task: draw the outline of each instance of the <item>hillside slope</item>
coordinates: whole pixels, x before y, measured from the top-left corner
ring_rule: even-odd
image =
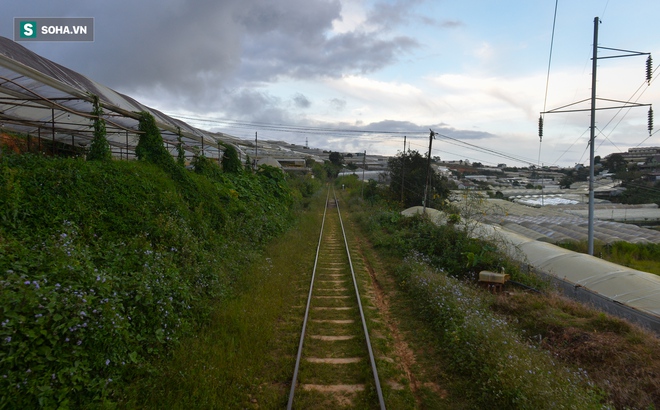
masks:
[[[156,358],[165,355],[183,335],[208,318],[207,300],[231,295],[234,278],[241,273],[241,267],[265,241],[282,231],[291,220],[296,196],[281,172],[267,168],[256,174],[223,172],[217,165],[202,161],[196,172],[168,169],[142,161],[87,162],[79,159],[48,158],[29,155],[0,156],[0,345],[0,408],[22,408],[72,406],[111,399],[112,386]]]

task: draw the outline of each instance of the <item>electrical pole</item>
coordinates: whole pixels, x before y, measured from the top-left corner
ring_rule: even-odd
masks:
[[[594,166],[595,116],[596,107],[597,63],[598,39],[598,29],[600,21],[598,17],[594,17],[594,24],[593,52],[592,61],[592,77],[591,108],[590,139],[589,143],[590,147],[590,160],[589,183],[589,197],[588,220],[588,254],[593,256],[594,237],[594,216],[595,208],[594,181],[595,177]]]
[[[255,152],[254,167],[255,171],[257,169],[257,165],[258,147],[258,136],[256,131],[255,134]]]
[[[644,106],[651,106],[651,104],[634,103],[627,101],[620,101],[608,99],[600,99],[610,102],[620,103],[622,105],[616,106],[596,108],[596,101],[599,100],[596,96],[597,74],[597,59],[604,59],[626,57],[644,55],[648,55],[646,63],[646,79],[649,85],[651,81],[652,67],[652,61],[650,53],[618,49],[598,46],[598,30],[600,22],[599,18],[595,17],[594,22],[592,69],[591,106],[589,110],[568,108],[583,101],[574,103],[541,113],[539,120],[539,137],[543,136],[543,114],[551,113],[572,112],[579,112],[590,111],[590,135],[589,144],[590,152],[589,175],[588,235],[588,254],[593,256],[594,238],[594,231],[595,197],[594,192],[595,170],[594,151],[595,153],[595,116],[596,110],[639,107]],[[597,56],[598,49],[603,49],[617,52],[621,54],[599,57]],[[651,135],[653,124],[653,111],[649,108],[648,121],[649,136]]]
[[[423,203],[423,214],[426,214],[426,208],[428,200],[428,195],[429,187],[431,180],[431,160],[432,142],[435,136],[435,132],[430,129],[429,144],[429,149],[427,159],[427,175],[424,194]]]

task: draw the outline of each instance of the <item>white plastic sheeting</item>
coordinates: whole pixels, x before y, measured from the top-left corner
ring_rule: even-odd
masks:
[[[567,241],[586,241],[588,236],[588,224],[587,219],[579,214],[578,206],[533,208],[500,200],[489,199],[485,201],[486,211],[478,220],[485,223],[504,226],[519,232],[525,230],[528,237],[554,243],[559,243]],[[622,241],[633,243],[660,243],[660,232],[639,226],[597,218],[594,222],[594,238],[606,244]],[[637,206],[628,208],[629,212],[646,213],[646,215],[657,214],[659,210],[650,206]],[[599,205],[601,213],[613,213],[615,209],[613,205]],[[511,228],[514,224],[522,227],[523,229]],[[623,213],[626,209],[616,209],[618,213]]]
[[[92,121],[93,97],[97,95],[103,108],[108,140],[115,155],[132,157],[138,140],[138,112],[145,111],[151,113],[155,118],[167,147],[174,155],[180,134],[185,151],[198,151],[211,158],[220,158],[224,147],[218,143],[220,139],[230,141],[235,138],[222,134],[213,134],[200,130],[146,106],[131,98],[94,81],[76,72],[40,56],[7,38],[0,37],[0,123],[2,128],[41,138],[79,147],[89,146],[92,139]]]
[[[551,276],[565,285],[564,289],[583,289],[604,301],[610,301],[610,306],[598,303],[604,310],[636,321],[660,333],[660,276],[622,266],[585,254],[573,252],[559,247],[550,243],[538,241],[501,227],[467,220],[465,227],[472,236],[492,241],[511,257],[527,266],[533,271]],[[442,212],[427,208],[427,212],[432,221],[442,224],[446,219]],[[422,207],[414,207],[403,212],[404,216],[422,213]],[[626,311],[622,313],[619,304],[645,315],[641,316]],[[590,302],[594,303],[595,299],[591,298]]]

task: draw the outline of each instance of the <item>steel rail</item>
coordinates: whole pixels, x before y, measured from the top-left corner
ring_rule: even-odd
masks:
[[[348,242],[342,219],[338,200],[337,199],[336,193],[333,188],[333,193],[341,227],[347,255],[352,277],[363,328],[364,334],[369,355],[369,358],[375,383],[377,393],[381,410],[385,410],[386,409],[375,360],[364,313],[360,297],[359,289],[351,258]]]
[[[336,206],[349,266],[354,287],[361,320],[368,351],[370,363],[381,410],[385,410],[386,408],[378,374],[376,363],[369,335],[356,277],[352,262],[347,238],[336,194],[333,187],[333,196]],[[292,410],[299,369],[302,356],[303,346],[310,308],[314,284],[322,240],[329,200],[330,189],[328,189],[320,232],[310,286],[301,333],[289,397],[287,406],[287,410]]]
[[[312,274],[309,291],[304,317],[300,340],[296,360],[289,396],[287,407],[288,410],[292,409],[299,368],[302,354],[304,338],[308,320],[310,307],[316,272],[325,223],[330,189],[328,189],[320,232]]]

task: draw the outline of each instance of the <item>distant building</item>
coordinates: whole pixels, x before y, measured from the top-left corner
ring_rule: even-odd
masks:
[[[629,148],[627,152],[621,153],[614,153],[607,156],[604,159],[605,162],[608,161],[611,156],[615,154],[619,154],[628,164],[643,164],[648,162],[649,158],[653,158],[660,155],[660,147],[636,147],[634,148]]]

